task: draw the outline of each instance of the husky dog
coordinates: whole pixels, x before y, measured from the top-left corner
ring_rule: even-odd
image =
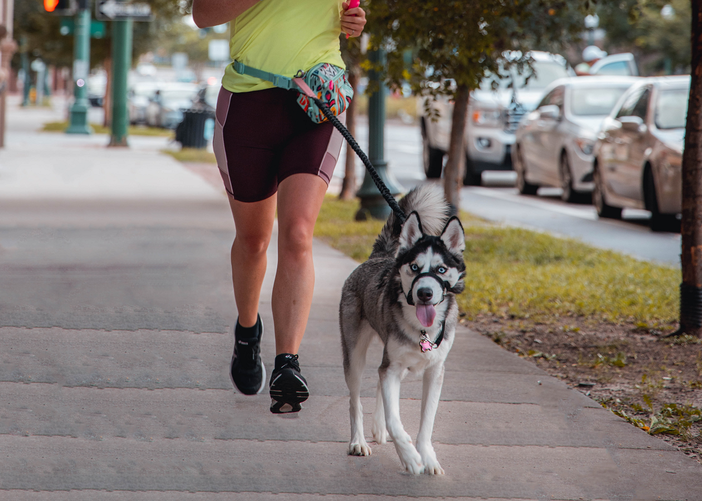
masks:
[[[340,325],[345,376],[350,395],[351,437],[348,454],[366,456],[372,453],[364,436],[360,386],[368,347],[374,335],[379,336],[384,345],[372,431],[375,442],[381,445],[391,438],[405,470],[413,474],[444,474],[430,441],[444,376],[444,363],[454,341],[458,310],[454,295],[463,291],[465,236],[459,218],[451,215],[450,207],[439,188],[426,185],[411,190],[400,202],[400,206],[408,217],[403,225],[392,213],[375,243],[369,259],[352,272],[344,284],[340,306]],[[401,380],[409,371],[423,375],[423,394],[420,426],[415,447],[400,421],[399,406]]]

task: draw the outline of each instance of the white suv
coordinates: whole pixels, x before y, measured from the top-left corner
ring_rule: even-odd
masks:
[[[574,75],[563,56],[534,51],[529,54],[533,60],[533,74],[520,75],[514,70],[496,75],[486,75],[479,88],[471,92],[468,108],[464,143],[466,158],[466,166],[464,180],[464,185],[480,185],[483,170],[512,170],[511,148],[514,143],[516,128],[523,115],[534,109],[547,86],[556,79]],[[432,108],[439,112],[438,120],[425,116],[424,103],[420,100],[421,129],[423,141],[423,164],[427,178],[437,178],[441,176],[445,156],[449,146],[453,103],[443,97],[432,103]]]

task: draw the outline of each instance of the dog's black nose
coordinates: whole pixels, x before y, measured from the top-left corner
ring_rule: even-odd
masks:
[[[420,301],[425,303],[429,302],[432,298],[433,296],[433,292],[431,288],[424,287],[417,290],[417,296]]]

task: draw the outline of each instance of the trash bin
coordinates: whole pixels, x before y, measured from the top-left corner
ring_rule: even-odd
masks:
[[[175,140],[180,143],[182,147],[197,148],[206,148],[208,141],[212,139],[214,131],[214,120],[215,118],[214,111],[205,109],[201,110],[194,110],[185,110],[183,114],[183,119],[177,126],[175,132]]]

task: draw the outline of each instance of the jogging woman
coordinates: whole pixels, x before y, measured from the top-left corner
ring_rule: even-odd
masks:
[[[247,395],[259,393],[264,387],[266,375],[260,356],[260,343],[263,327],[258,311],[260,293],[267,265],[266,255],[277,209],[278,223],[278,262],[272,296],[272,308],[276,347],[275,366],[269,382],[272,413],[298,412],[310,393],[306,381],[301,375],[297,354],[305,331],[312,302],[314,283],[312,244],[314,226],[342,144],[342,137],[330,123],[314,124],[298,104],[296,92],[277,88],[270,82],[236,72],[231,64],[225,70],[217,105],[214,150],[230,203],[236,229],[231,255],[234,294],[239,317],[234,330],[235,346],[231,366],[232,381],[238,390]],[[323,62],[345,67],[339,50],[339,37],[342,32],[354,37],[360,36],[366,21],[364,11],[337,0],[193,0],[193,19],[200,28],[231,22],[230,57],[251,67],[289,77]]]

